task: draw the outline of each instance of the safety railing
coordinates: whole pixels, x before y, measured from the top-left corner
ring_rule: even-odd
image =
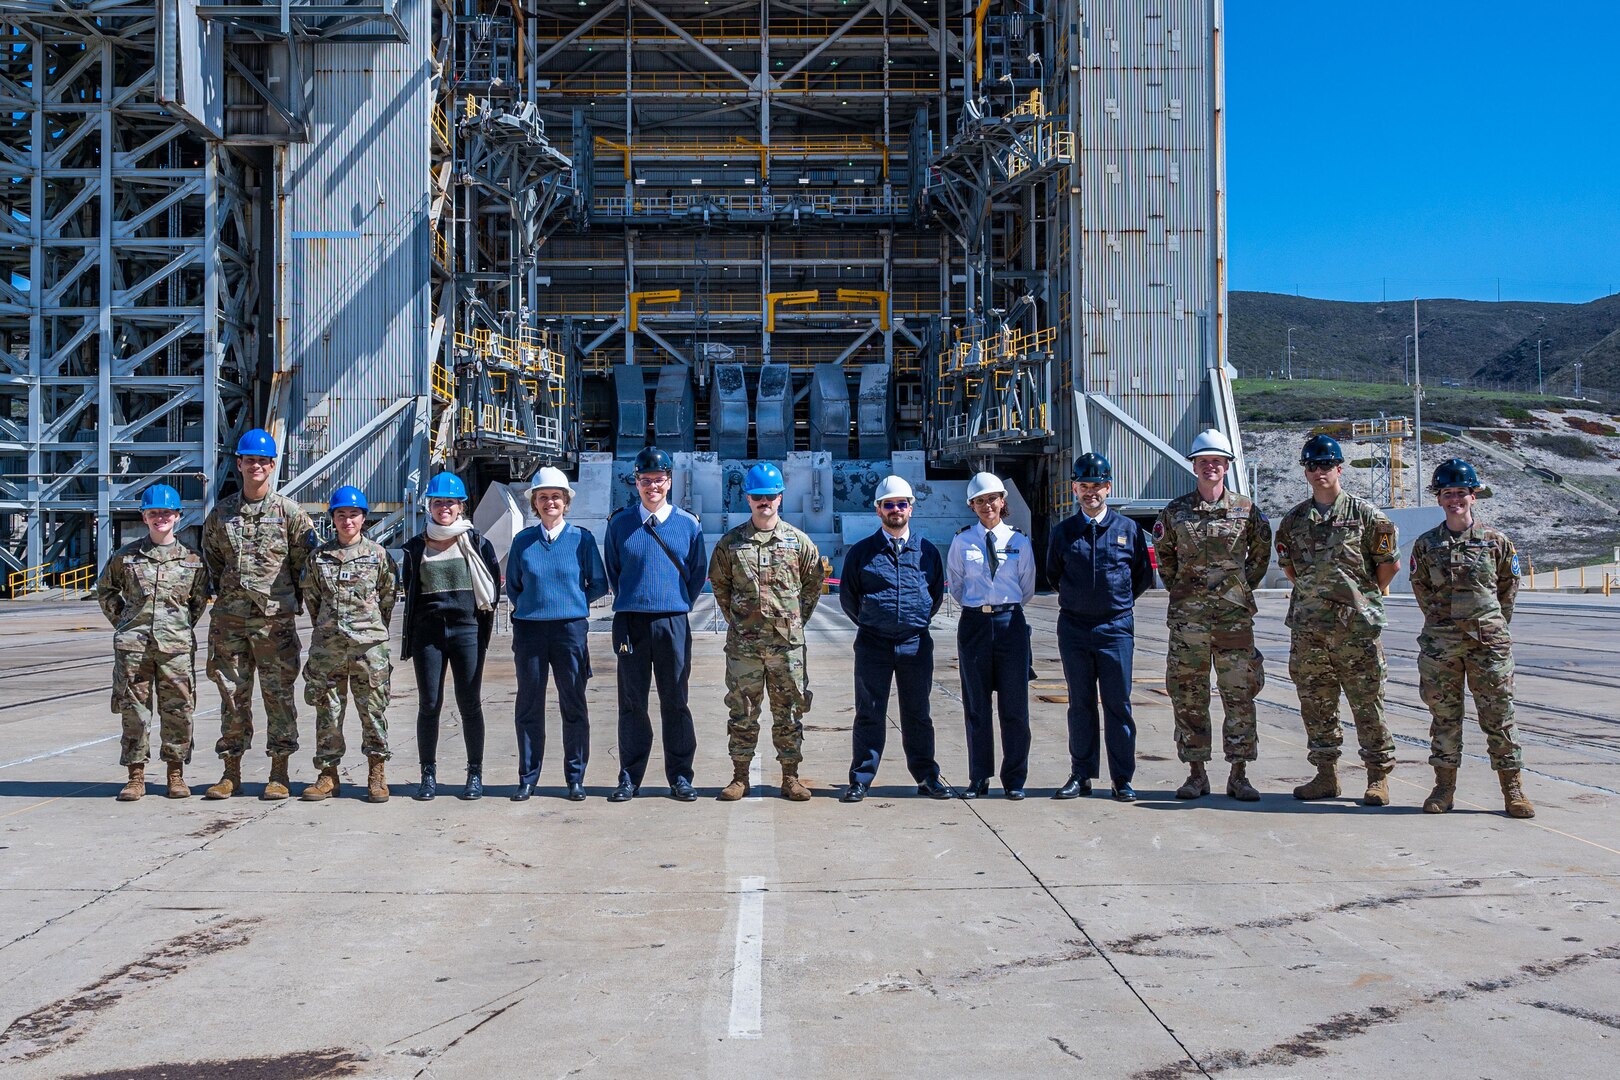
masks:
[[[690,319],[699,314],[763,317],[759,294],[749,293],[709,293],[699,297],[684,298],[679,303],[642,309],[638,318],[647,322],[665,319]],[[544,317],[592,317],[604,318],[624,316],[625,300],[622,294],[587,292],[571,293],[561,292],[555,287],[537,297],[535,312]],[[928,290],[891,293],[890,312],[896,315],[921,315],[937,313],[941,308],[938,293]],[[778,319],[820,312],[842,312],[859,310],[859,302],[840,302],[829,296],[818,304],[778,310]]]
[[[56,581],[57,587],[64,590],[82,593],[88,591],[93,587],[96,574],[94,564],[86,563],[58,574]]]
[[[805,191],[763,193],[750,190],[709,190],[679,194],[597,195],[592,202],[592,212],[599,215],[670,214],[700,214],[707,210],[712,212],[758,214],[900,214],[907,210],[904,196],[878,192],[871,194],[848,194]]]
[[[13,572],[7,576],[7,586],[9,595],[14,598],[44,591],[50,587],[50,580],[52,575],[51,564],[42,564]]]
[[[706,44],[735,44],[741,42],[758,42],[763,28],[758,20],[720,18],[689,21],[683,26],[692,37]],[[824,40],[831,37],[846,20],[807,18],[782,18],[773,14],[769,26],[769,39],[774,42],[785,39]],[[881,19],[872,17],[844,31],[844,38],[877,39],[886,37],[893,42],[926,40],[928,32],[909,20],[890,18],[886,29]],[[625,38],[625,25],[622,16],[602,20],[573,40],[586,42],[622,44]],[[633,23],[632,39],[637,42],[684,41],[664,24],[651,19],[638,18]],[[537,44],[552,44],[578,29],[578,24],[554,19],[542,19],[533,22]]]
[[[435,103],[431,112],[432,131],[440,138],[442,144],[448,147],[451,141],[451,135],[447,113],[441,103]]]
[[[1029,331],[1008,327],[984,337],[964,337],[939,355],[939,377],[943,380],[962,372],[1027,361],[1031,357],[1052,351],[1056,338],[1056,327],[1050,327]]]
[[[431,378],[432,389],[436,397],[444,401],[454,400],[454,375],[441,363],[436,362],[432,365]]]
[[[882,72],[802,72],[774,83],[770,88],[771,93],[784,96],[828,96],[885,93],[901,95],[935,93],[939,87],[938,72],[892,69],[886,74]],[[669,72],[635,72],[628,92],[637,95],[728,96],[743,97],[753,92],[752,87],[731,75]],[[627,91],[623,73],[590,72],[563,76],[539,94],[548,95],[619,97]]]

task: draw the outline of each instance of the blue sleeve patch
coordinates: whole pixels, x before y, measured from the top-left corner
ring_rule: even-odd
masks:
[[[1511,570],[1514,576],[1521,576],[1520,559],[1516,552],[1511,557]]]

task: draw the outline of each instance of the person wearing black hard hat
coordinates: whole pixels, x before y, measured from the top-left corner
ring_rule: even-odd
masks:
[[[1318,775],[1292,792],[1297,800],[1333,799],[1341,794],[1336,766],[1343,740],[1338,708],[1341,691],[1349,703],[1367,776],[1363,805],[1389,805],[1388,775],[1395,765],[1395,745],[1384,719],[1385,660],[1380,631],[1386,624],[1383,596],[1399,567],[1398,533],[1390,519],[1370,503],[1342,490],[1343,454],[1338,442],[1327,434],[1315,434],[1304,443],[1299,460],[1312,495],[1285,514],[1275,533],[1278,563],[1293,585],[1286,622],[1291,631],[1289,669],[1297,694],[1308,743],[1308,758]]]
[[[1512,542],[1502,533],[1478,521],[1473,513],[1480,482],[1471,463],[1452,458],[1434,469],[1432,488],[1447,517],[1442,524],[1420,536],[1411,550],[1410,573],[1414,595],[1426,619],[1418,640],[1420,692],[1432,715],[1430,764],[1435,768],[1436,784],[1422,808],[1429,814],[1452,810],[1462,746],[1465,685],[1471,691],[1493,769],[1498,773],[1506,814],[1517,819],[1534,817],[1534,807],[1523,792],[1521,777],[1522,756],[1514,722],[1512,641],[1510,631],[1521,564]]]
[[[1113,467],[1104,455],[1088,451],[1074,461],[1071,484],[1077,512],[1052,529],[1046,561],[1048,579],[1058,586],[1060,612],[1056,633],[1069,695],[1068,722],[1070,776],[1052,797],[1063,800],[1089,795],[1100,772],[1099,733],[1099,699],[1113,798],[1122,802],[1134,802],[1135,729],[1130,702],[1134,645],[1134,603],[1154,582],[1154,554],[1146,533],[1134,522],[1108,507]]]

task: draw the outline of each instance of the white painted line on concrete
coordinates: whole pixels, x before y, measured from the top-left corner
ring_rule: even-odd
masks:
[[[750,795],[750,801],[756,801],[764,797],[761,790],[762,780],[762,769],[761,756],[757,751],[750,763],[749,775]]]
[[[27,764],[57,756],[118,739],[121,735],[115,734],[96,739],[25,758],[0,764],[0,769]]]
[[[764,877],[753,876],[740,878],[739,903],[729,1031],[730,1037],[736,1039],[758,1039],[762,1037],[762,949],[764,894]]]

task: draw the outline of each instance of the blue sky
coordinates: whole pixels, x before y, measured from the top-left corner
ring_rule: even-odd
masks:
[[[1230,287],[1355,301],[1417,296],[1525,300],[1579,302],[1620,291],[1620,78],[1616,78],[1620,1],[1578,0],[1537,3],[1440,0],[1332,4],[1303,0],[1226,0]]]

